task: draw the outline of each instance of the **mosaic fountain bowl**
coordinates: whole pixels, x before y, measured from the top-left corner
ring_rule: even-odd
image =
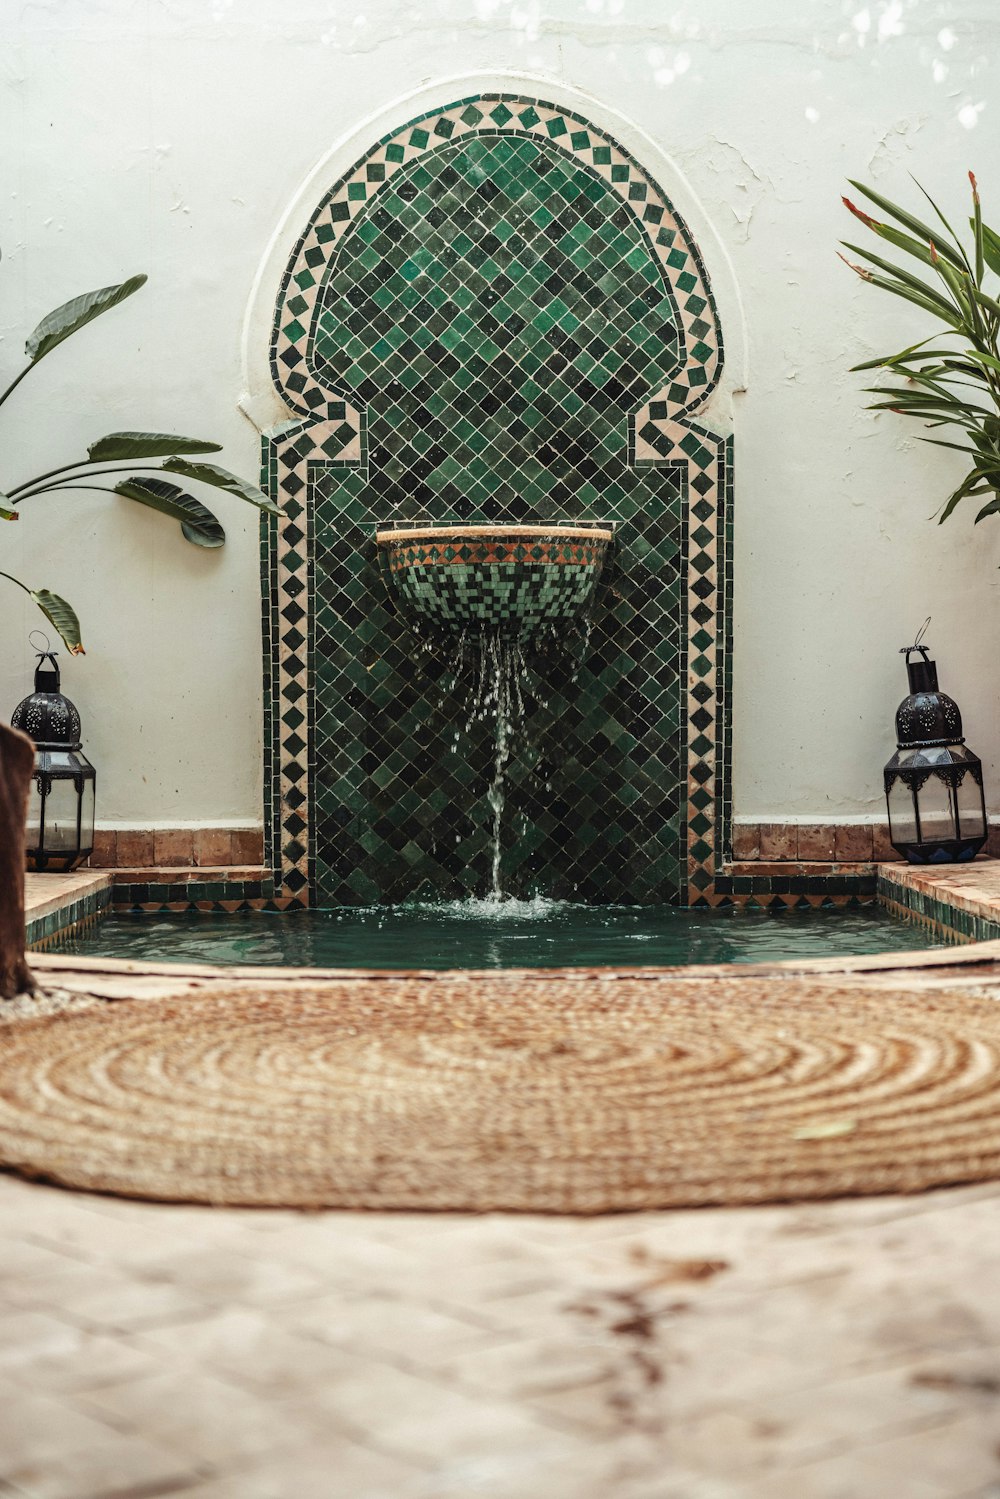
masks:
[[[496,634],[512,639],[528,639],[542,627],[577,622],[588,616],[613,532],[610,526],[584,525],[505,525],[425,526],[378,530],[376,539],[386,584],[402,613],[417,625],[429,626],[437,632]]]

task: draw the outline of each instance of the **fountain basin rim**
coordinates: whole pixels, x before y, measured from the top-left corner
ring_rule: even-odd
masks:
[[[376,530],[376,543],[380,546],[389,546],[399,542],[414,541],[428,541],[438,538],[512,538],[581,539],[610,542],[614,536],[613,529],[606,525],[591,524],[538,526],[498,524],[494,525],[444,526],[426,526]]]

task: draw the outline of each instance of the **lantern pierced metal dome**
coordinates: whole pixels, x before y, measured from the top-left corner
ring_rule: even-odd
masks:
[[[35,763],[28,809],[26,847],[29,867],[37,871],[69,871],[77,867],[93,850],[96,771],[82,752],[80,715],[74,704],[60,691],[60,674],[56,656],[42,632],[36,632],[44,642],[44,649],[39,649],[33,692],[17,706],[11,718],[12,726],[25,732],[35,743]]]
[[[25,733],[35,742],[37,748],[54,748],[79,750],[81,746],[81,720],[77,708],[60,690],[60,675],[55,651],[38,651],[38,660],[34,680],[34,691],[17,705],[11,717],[11,726]]]

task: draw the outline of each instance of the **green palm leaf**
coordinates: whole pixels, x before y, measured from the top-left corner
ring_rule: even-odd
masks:
[[[983,253],[986,264],[994,273],[1000,275],[1000,235],[983,223],[982,227],[983,247]]]
[[[946,243],[941,243],[939,233],[902,208],[872,189],[853,179],[849,179],[850,183],[869,200],[888,213],[925,244],[934,242],[937,250],[957,268],[964,268],[963,256]]]

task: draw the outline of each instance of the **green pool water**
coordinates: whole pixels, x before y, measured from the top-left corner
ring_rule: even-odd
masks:
[[[757,963],[788,959],[866,955],[941,945],[926,928],[896,919],[876,907],[776,913],[739,910],[704,912],[668,906],[592,906],[538,899],[530,900],[472,900],[454,904],[356,908],[281,914],[251,913],[232,915],[122,915],[106,917],[80,935],[63,941],[57,950],[82,956],[223,964],[382,968],[479,968]]]

